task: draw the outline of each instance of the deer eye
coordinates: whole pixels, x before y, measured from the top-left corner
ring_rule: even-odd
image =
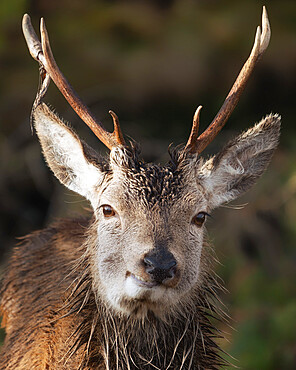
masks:
[[[103,214],[107,219],[107,217],[111,217],[115,216],[115,212],[113,208],[109,205],[103,205],[102,208]]]
[[[199,227],[201,227],[205,221],[206,217],[208,214],[205,212],[199,212],[198,214],[194,216],[192,220],[193,224]]]

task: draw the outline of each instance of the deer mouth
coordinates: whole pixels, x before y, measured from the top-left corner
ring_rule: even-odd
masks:
[[[158,315],[162,314],[164,305],[166,305],[165,302],[171,302],[172,300],[168,291],[166,287],[152,280],[150,281],[145,279],[140,275],[134,274],[128,271],[126,274],[126,277],[124,287],[124,293],[121,295],[122,299],[121,303],[127,312],[134,314],[139,317],[145,317],[148,311],[153,312]]]
[[[129,279],[135,284],[139,287],[150,289],[158,285],[156,282],[150,281],[145,280],[145,279],[138,275],[136,275],[130,272],[127,272],[126,277]]]

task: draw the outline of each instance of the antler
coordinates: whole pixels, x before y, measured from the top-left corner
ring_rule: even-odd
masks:
[[[29,15],[25,13],[22,24],[23,31],[27,44],[31,56],[41,64],[42,69],[46,72],[46,76],[42,76],[43,80],[41,95],[43,96],[47,89],[49,82],[49,77],[52,79],[58,88],[75,111],[94,133],[110,150],[114,147],[119,146],[124,146],[125,144],[117,116],[113,112],[111,113],[113,119],[114,127],[113,133],[108,132],[96,119],[85,104],[81,100],[68,82],[58,67],[54,59],[51,49],[47,32],[43,18],[42,17],[40,23],[41,43],[39,40],[33,28]]]
[[[259,25],[257,28],[254,45],[249,57],[242,68],[235,82],[217,115],[207,129],[198,137],[199,116],[200,114],[201,106],[199,106],[194,116],[191,134],[185,148],[185,150],[191,153],[195,153],[200,154],[216,136],[223,127],[237,104],[240,96],[245,87],[248,80],[256,64],[268,46],[271,34],[270,26],[265,6],[264,5],[262,15],[262,33]]]

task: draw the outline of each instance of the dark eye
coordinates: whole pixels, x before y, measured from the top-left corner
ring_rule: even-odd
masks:
[[[192,220],[193,224],[199,227],[201,227],[205,221],[207,214],[206,212],[199,212],[198,214],[194,216]]]
[[[109,217],[115,216],[115,212],[113,208],[109,205],[103,205],[102,208],[103,214],[106,218]]]

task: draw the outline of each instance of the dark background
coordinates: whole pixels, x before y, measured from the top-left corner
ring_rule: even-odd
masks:
[[[261,24],[261,5],[267,5],[272,31],[271,44],[258,65],[225,129],[208,149],[206,155],[217,152],[229,138],[247,128],[270,112],[282,114],[283,124],[281,143],[266,174],[248,194],[239,200],[213,213],[214,218],[208,224],[209,233],[221,264],[217,264],[217,272],[223,279],[229,292],[222,297],[229,310],[230,326],[222,326],[226,339],[221,340],[222,347],[237,359],[234,363],[244,369],[296,369],[296,300],[295,296],[296,184],[296,134],[295,111],[296,61],[296,2],[285,0],[271,1],[165,0],[141,1],[49,0],[1,0],[0,5],[0,172],[0,244],[1,272],[5,260],[18,237],[45,226],[55,218],[84,212],[87,205],[83,200],[60,185],[44,164],[36,135],[31,134],[29,118],[38,83],[38,66],[28,53],[21,30],[22,15],[28,11],[37,30],[40,16],[45,17],[53,50],[59,66],[79,94],[109,130],[113,125],[107,110],[112,109],[119,115],[123,132],[141,143],[144,158],[148,161],[164,162],[167,158],[167,147],[172,142],[177,145],[187,141],[194,111],[202,103],[201,125],[204,130],[217,112],[251,49],[257,25]],[[52,83],[46,99],[92,146],[103,152],[108,152],[77,117]]]

